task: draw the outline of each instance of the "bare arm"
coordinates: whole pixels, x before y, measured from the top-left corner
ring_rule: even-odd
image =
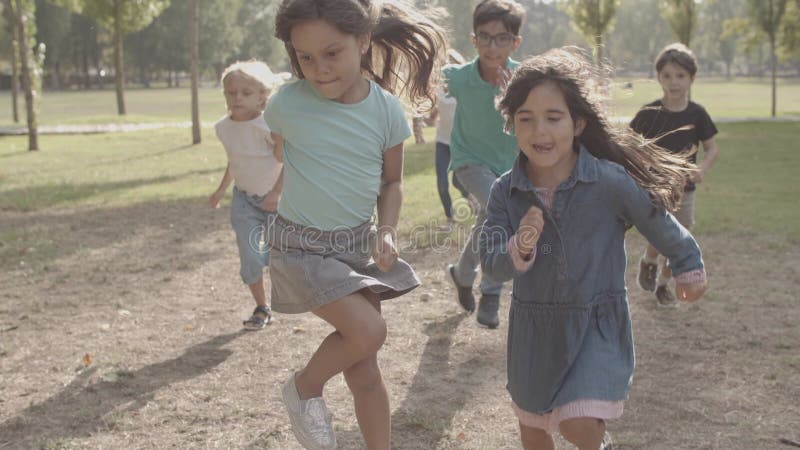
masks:
[[[283,163],[283,136],[275,133],[271,133],[271,137],[274,143],[274,148],[273,152],[275,157],[279,162]]]
[[[272,189],[264,198],[261,203],[261,208],[265,211],[272,212],[277,210],[278,204],[282,191],[283,182],[284,176],[284,170],[282,167],[279,176],[274,185]]]
[[[702,142],[703,150],[703,158],[698,170],[693,177],[693,182],[698,183],[702,182],[706,173],[714,164],[719,154],[719,150],[714,138],[713,137]]]
[[[383,169],[380,192],[377,202],[378,220],[378,230],[377,243],[373,255],[377,265],[381,270],[386,271],[390,269],[397,259],[398,255],[395,245],[398,224],[402,201],[403,144],[402,143],[385,151],[384,156]]]
[[[214,209],[219,208],[219,204],[233,180],[233,176],[230,174],[230,163],[227,164],[225,172],[221,181],[217,189],[209,198],[208,201],[209,205]]]

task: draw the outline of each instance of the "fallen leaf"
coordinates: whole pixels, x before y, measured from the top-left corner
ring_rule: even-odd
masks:
[[[462,440],[462,441],[466,439],[466,436],[464,432],[462,432],[458,434],[457,437],[458,440]]]
[[[84,367],[88,367],[92,364],[93,360],[92,356],[88,353],[86,353],[83,357],[81,361],[81,362]]]
[[[305,331],[302,327],[296,327],[298,326],[294,327],[293,328],[293,333],[298,334],[296,333],[301,333]]]
[[[184,331],[192,331],[194,327],[193,326],[192,324],[186,324],[184,327]]]

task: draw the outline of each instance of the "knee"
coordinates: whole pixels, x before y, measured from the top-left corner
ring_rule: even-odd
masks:
[[[601,445],[605,430],[605,423],[603,420],[589,417],[581,417],[562,421],[559,425],[559,430],[561,434],[566,440],[580,448],[597,448]]]
[[[372,392],[379,388],[382,384],[382,378],[380,370],[375,357],[370,357],[344,370],[343,374],[350,390],[355,393],[367,393]]]
[[[378,314],[360,322],[354,329],[357,330],[352,340],[353,344],[359,348],[364,355],[375,354],[381,348],[385,341],[387,336],[387,328],[384,318]]]

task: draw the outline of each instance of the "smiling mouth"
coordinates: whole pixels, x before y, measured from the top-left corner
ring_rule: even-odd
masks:
[[[545,145],[541,145],[533,144],[535,145],[532,145],[534,151],[544,153],[549,152],[555,149],[554,145],[550,144]]]
[[[321,80],[317,80],[316,83],[320,85],[326,85],[334,83],[337,80],[331,80],[325,81]]]

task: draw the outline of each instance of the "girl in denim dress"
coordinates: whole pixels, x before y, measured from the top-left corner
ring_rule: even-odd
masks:
[[[679,300],[696,301],[705,292],[706,280],[700,249],[691,234],[668,212],[679,203],[686,179],[691,175],[693,167],[682,155],[674,155],[628,131],[611,127],[591,89],[599,80],[592,63],[576,49],[556,49],[522,62],[499,100],[499,108],[506,119],[506,129],[516,136],[520,152],[513,168],[494,183],[487,207],[487,219],[479,241],[482,269],[499,280],[514,279],[509,319],[507,385],[519,423],[524,449],[554,449],[553,431],[581,449],[611,448],[610,438],[605,431],[605,420],[619,418],[630,387],[634,365],[634,352],[625,282],[626,257],[623,237],[633,225],[667,258],[676,277]]]

